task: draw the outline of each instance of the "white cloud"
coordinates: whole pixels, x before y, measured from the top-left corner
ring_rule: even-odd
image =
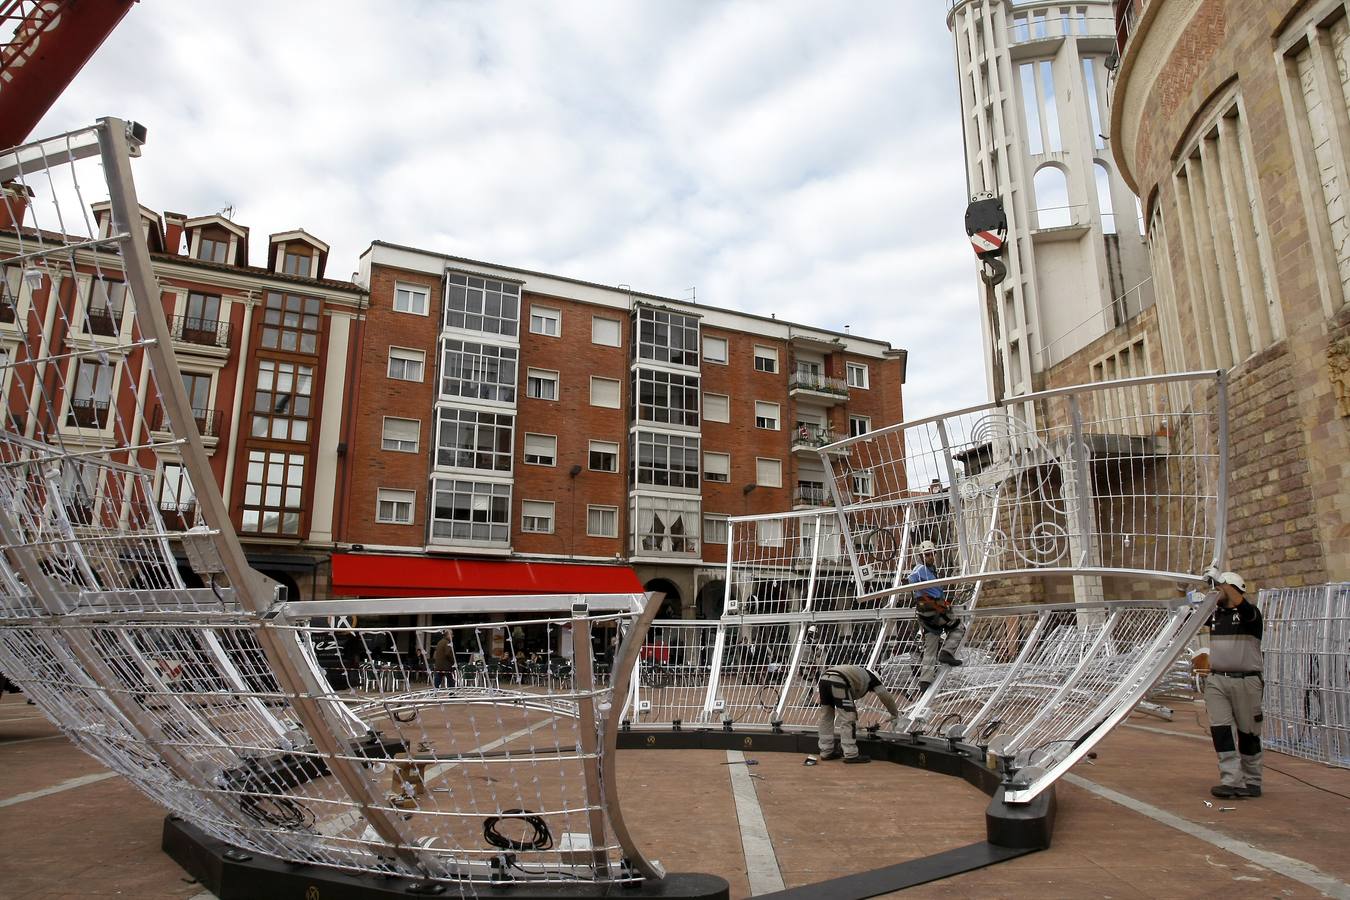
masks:
[[[379,239],[679,297],[696,285],[700,302],[867,335],[910,350],[906,411],[915,416],[980,401],[985,393],[978,316],[980,289],[961,226],[965,189],[951,41],[941,10],[879,0],[840,7],[806,2],[674,2],[468,3],[293,0],[283,4],[148,1],[135,7],[38,129],[64,130],[112,113],[145,122],[151,136],[136,172],[143,204],[193,215],[234,207],[236,220],[252,228],[254,261],[261,261],[267,233],[303,226],[332,245],[330,275],[346,278],[367,243]]]

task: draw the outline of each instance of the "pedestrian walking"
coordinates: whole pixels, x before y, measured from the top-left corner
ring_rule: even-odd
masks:
[[[1259,610],[1245,599],[1246,585],[1241,576],[1234,572],[1214,573],[1206,573],[1221,594],[1210,622],[1210,675],[1206,683],[1204,698],[1220,774],[1220,783],[1211,789],[1211,795],[1221,798],[1261,797],[1263,759],[1261,739],[1264,682],[1262,649],[1263,621]]]

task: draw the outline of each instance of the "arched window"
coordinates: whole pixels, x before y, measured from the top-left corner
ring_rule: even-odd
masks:
[[[1073,223],[1069,204],[1066,175],[1057,166],[1047,165],[1038,170],[1035,174],[1033,182],[1037,209],[1037,224],[1039,228],[1065,227]]]
[[[1116,234],[1117,230],[1111,195],[1110,175],[1104,164],[1097,162],[1094,166],[1103,234]]]

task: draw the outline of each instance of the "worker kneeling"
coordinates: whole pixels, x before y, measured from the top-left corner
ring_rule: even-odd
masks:
[[[856,703],[870,692],[875,694],[892,716],[889,728],[893,728],[899,714],[894,698],[874,672],[862,666],[842,665],[827,669],[819,681],[819,711],[818,732],[821,760],[843,759],[847,763],[869,763],[871,758],[860,754],[856,739],[857,713]]]

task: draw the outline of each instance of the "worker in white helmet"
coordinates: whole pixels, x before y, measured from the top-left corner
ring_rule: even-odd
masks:
[[[1241,576],[1233,572],[1219,573],[1212,568],[1205,576],[1219,591],[1220,596],[1210,623],[1210,675],[1206,683],[1204,698],[1220,772],[1220,784],[1211,788],[1211,794],[1218,798],[1260,797],[1262,792],[1263,757],[1261,740],[1263,691],[1262,618],[1260,611],[1245,599],[1246,585]]]
[[[935,679],[938,665],[959,666],[963,663],[955,654],[965,635],[965,623],[952,612],[952,604],[941,587],[935,585],[915,590],[915,606],[924,645],[920,674],[920,691],[926,691]],[[907,578],[907,583],[916,584],[936,580],[937,551],[933,541],[923,541],[918,548],[920,561]]]
[[[841,759],[848,764],[870,763],[870,757],[860,754],[856,739],[857,703],[869,693],[874,693],[891,715],[888,728],[893,729],[899,714],[895,699],[883,685],[878,675],[866,667],[854,665],[841,665],[828,668],[819,681],[819,703],[818,738],[821,760]]]

